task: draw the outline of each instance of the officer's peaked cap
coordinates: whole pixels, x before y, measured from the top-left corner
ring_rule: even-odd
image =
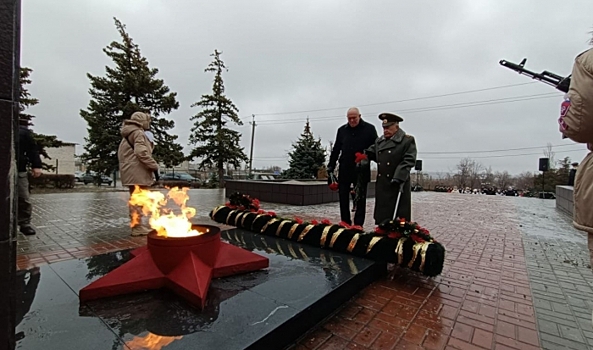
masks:
[[[390,126],[397,123],[403,122],[403,118],[397,115],[390,113],[382,113],[380,114],[379,115],[379,119],[382,120],[382,125],[386,127],[386,126]]]

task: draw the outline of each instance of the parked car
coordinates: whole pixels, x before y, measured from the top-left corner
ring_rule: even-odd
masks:
[[[186,173],[181,172],[179,173],[167,173],[160,176],[160,183],[169,181],[176,182],[184,182],[187,184],[181,186],[186,186],[194,188],[199,188],[201,185],[201,181],[198,179]],[[174,186],[180,186],[178,184]]]
[[[539,192],[538,194],[538,198],[545,199],[556,199],[556,197],[555,193],[551,192]]]
[[[160,177],[161,180],[170,181],[185,181],[194,182],[198,182],[200,181],[196,178],[186,173],[166,173]]]
[[[85,174],[81,171],[75,171],[74,173],[75,181],[78,182],[83,182],[83,178]]]
[[[86,185],[90,183],[97,183],[97,177],[101,178],[100,179],[100,184],[106,184],[109,186],[113,183],[113,179],[105,175],[99,175],[90,173],[86,173],[82,178],[82,182]]]

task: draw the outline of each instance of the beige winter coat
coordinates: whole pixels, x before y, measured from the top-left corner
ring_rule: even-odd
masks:
[[[580,164],[576,173],[574,192],[574,211],[573,224],[577,229],[585,231],[589,233],[593,233],[593,152],[589,152],[589,153]],[[589,146],[589,150],[593,151],[591,143]]]
[[[152,147],[144,131],[149,129],[150,118],[147,114],[140,112],[135,112],[129,120],[125,120],[121,130],[122,141],[120,143],[118,151],[118,156],[121,181],[124,186],[138,185],[143,186],[149,186],[153,184],[153,172],[158,169],[158,165],[152,156]]]

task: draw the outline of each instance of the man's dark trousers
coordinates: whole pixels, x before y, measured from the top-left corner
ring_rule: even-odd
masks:
[[[352,225],[350,208],[350,204],[352,199],[351,191],[356,184],[356,177],[354,168],[346,173],[341,169],[340,169],[338,185],[339,189],[340,212],[341,220],[347,224]],[[365,220],[366,207],[367,183],[362,190],[361,197],[357,205],[354,215],[354,225],[363,225]]]

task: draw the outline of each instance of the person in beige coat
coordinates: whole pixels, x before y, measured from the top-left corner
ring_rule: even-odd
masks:
[[[158,170],[158,164],[152,156],[153,146],[144,132],[150,128],[150,115],[142,112],[134,112],[130,119],[124,121],[121,131],[122,138],[118,150],[118,157],[121,181],[123,186],[128,186],[131,196],[136,186],[146,189],[154,183],[153,173]],[[130,217],[138,215],[140,219],[138,223],[131,222],[131,236],[137,236],[147,235],[151,230],[147,223],[142,223],[142,212],[138,208],[130,206]]]
[[[579,165],[578,171],[576,173],[574,189],[574,212],[573,225],[578,229],[593,234],[593,143],[589,143],[588,146],[589,151],[590,151]]]

